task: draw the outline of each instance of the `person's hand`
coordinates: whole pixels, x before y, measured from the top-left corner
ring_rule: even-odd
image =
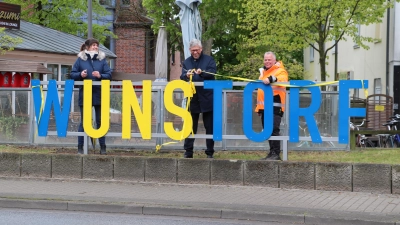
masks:
[[[263,80],[263,83],[266,84],[270,84],[270,82],[269,78],[267,78]]]
[[[81,73],[81,77],[84,78],[87,76],[87,70],[83,70]]]
[[[281,64],[278,60],[275,64],[276,66],[280,67],[281,65]]]
[[[92,74],[93,76],[100,79],[101,78],[101,74],[97,71],[93,71]]]
[[[189,77],[193,75],[193,70],[191,70],[187,71],[187,75],[186,73],[187,78],[191,78]]]
[[[202,73],[202,70],[200,69],[198,69],[194,72],[199,75]]]

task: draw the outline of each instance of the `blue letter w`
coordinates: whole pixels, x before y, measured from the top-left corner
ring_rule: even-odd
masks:
[[[48,84],[48,89],[45,103],[43,103],[44,100],[42,95],[42,91],[40,87],[40,80],[32,80],[32,89],[34,101],[36,120],[38,127],[38,136],[47,136],[48,126],[50,115],[51,107],[53,106],[54,117],[55,117],[57,133],[58,137],[66,137],[66,134],[68,125],[69,115],[73,90],[74,80],[68,80],[65,82],[64,101],[63,109],[61,110],[56,82],[55,80],[50,80]]]

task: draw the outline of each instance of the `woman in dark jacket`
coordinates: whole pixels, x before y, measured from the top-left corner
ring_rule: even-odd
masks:
[[[204,80],[215,80],[214,74],[216,73],[216,63],[212,57],[202,53],[202,45],[200,41],[194,38],[189,44],[191,55],[183,63],[182,74],[179,79],[187,81],[192,77],[192,82],[204,82]],[[197,133],[198,122],[200,113],[202,113],[203,123],[206,130],[206,134],[213,134],[213,89],[206,89],[202,86],[195,86],[196,92],[193,96],[190,102],[190,112],[192,117],[194,134]],[[183,158],[193,158],[193,152],[194,138],[186,138],[184,144],[185,153]],[[205,152],[208,158],[213,158],[214,150],[214,139],[206,139],[206,146],[207,148]]]
[[[81,48],[81,52],[78,54],[78,58],[74,64],[71,73],[71,78],[76,81],[82,81],[85,79],[90,79],[94,81],[111,80],[111,71],[108,65],[107,61],[105,57],[105,53],[98,50],[99,46],[99,42],[95,39],[90,38],[86,40],[84,44]],[[95,115],[97,127],[98,129],[101,125],[101,85],[93,85],[92,90],[92,104],[95,110]],[[81,120],[78,131],[83,133],[83,124],[82,126],[83,118],[83,86],[79,86],[79,103],[81,114]],[[105,136],[99,138],[100,148],[100,154],[106,154]],[[83,154],[84,137],[79,135],[78,140],[78,154]]]

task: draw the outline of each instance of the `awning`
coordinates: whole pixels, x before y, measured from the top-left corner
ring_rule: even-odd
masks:
[[[2,60],[4,61],[0,61],[0,72],[16,72],[33,73],[48,74],[52,74],[52,71],[48,70],[45,66],[40,63],[34,62],[25,61],[11,60]]]

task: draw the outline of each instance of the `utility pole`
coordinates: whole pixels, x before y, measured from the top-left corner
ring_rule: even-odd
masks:
[[[92,0],[88,0],[88,12],[87,10],[88,18],[87,16],[88,20],[88,33],[87,37],[90,38],[94,37],[93,36],[92,31]]]

